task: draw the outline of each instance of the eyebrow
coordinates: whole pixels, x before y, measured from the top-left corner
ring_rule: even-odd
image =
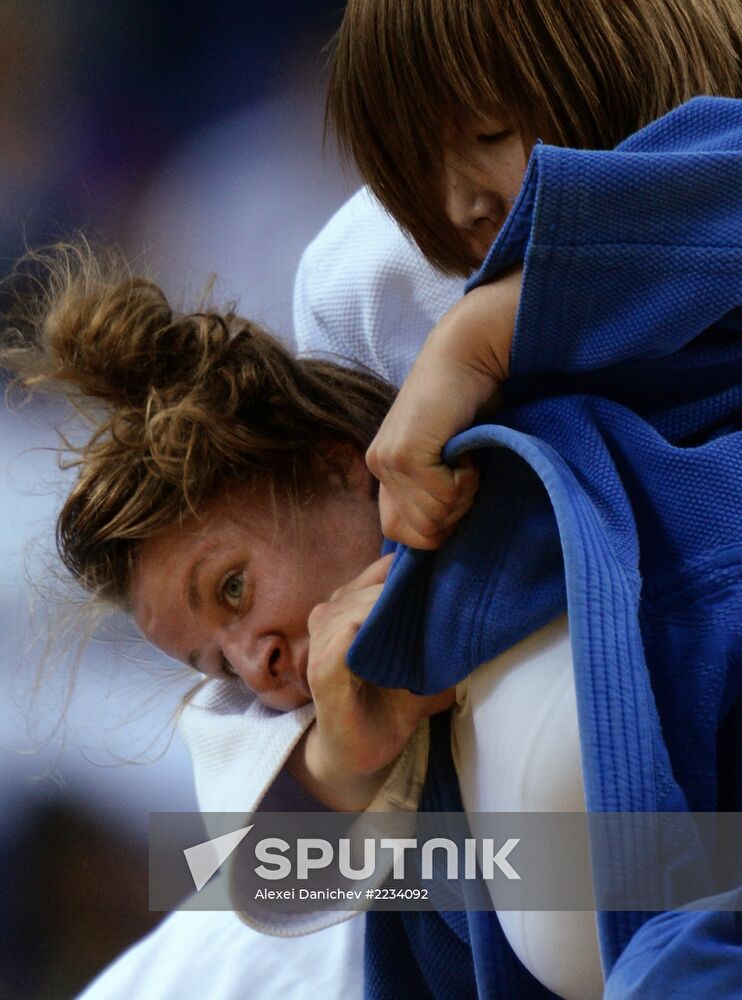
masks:
[[[205,559],[199,558],[193,566],[189,575],[187,591],[188,602],[189,608],[193,611],[198,611],[202,603],[198,578],[198,572]]]

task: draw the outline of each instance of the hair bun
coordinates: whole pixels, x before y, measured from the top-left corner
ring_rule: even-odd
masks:
[[[221,362],[230,337],[227,321],[213,313],[175,316],[162,290],[147,278],[133,277],[116,253],[94,254],[86,242],[62,245],[46,252],[30,254],[24,261],[23,278],[31,284],[32,296],[23,296],[14,316],[15,327],[6,333],[0,361],[12,370],[26,388],[57,388],[73,398],[93,398],[117,407],[141,403],[155,390],[164,391],[186,383],[193,387]]]
[[[45,387],[61,389],[83,418],[82,433],[61,433],[60,460],[79,472],[57,521],[57,548],[66,567],[90,592],[125,604],[139,542],[202,511],[211,499],[234,485],[272,495],[276,491],[296,504],[345,482],[352,456],[364,453],[390,405],[394,390],[373,376],[321,360],[297,360],[274,336],[233,312],[175,315],[160,288],[144,278],[134,278],[116,254],[95,257],[85,243],[31,256],[24,274],[31,293],[19,300],[18,325],[7,331],[0,359],[26,388]]]

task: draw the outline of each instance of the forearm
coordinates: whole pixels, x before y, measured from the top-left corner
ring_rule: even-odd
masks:
[[[323,750],[316,722],[313,722],[299,741],[288,759],[286,765],[290,773],[314,798],[332,810],[344,812],[360,812],[366,809],[382,788],[394,766],[394,760],[380,769],[369,773],[363,773],[349,770],[344,761],[329,760]]]
[[[416,378],[427,386],[431,398],[435,396],[434,386],[439,381],[441,391],[450,388],[449,383],[455,379],[456,398],[467,404],[469,418],[488,400],[497,386],[507,378],[509,371],[509,358],[519,301],[523,270],[517,267],[491,283],[474,289],[454,306],[431,332],[410,375],[410,381]],[[452,405],[450,398],[439,395],[438,399]]]
[[[478,486],[478,473],[471,459],[451,468],[441,458],[447,440],[473,423],[486,404],[497,402],[499,387],[508,376],[510,348],[520,293],[521,270],[515,269],[498,280],[474,290],[454,306],[431,331],[409,375],[367,453],[367,466],[380,482],[379,504],[384,535],[416,549],[432,549],[442,544],[471,505]]]

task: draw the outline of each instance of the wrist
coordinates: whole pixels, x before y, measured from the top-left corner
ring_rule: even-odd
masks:
[[[364,811],[377,795],[387,779],[394,765],[394,760],[376,771],[362,772],[347,768],[347,762],[328,752],[322,741],[321,734],[315,721],[307,730],[291,754],[286,765],[294,778],[315,798],[327,807],[336,811],[359,812]]]

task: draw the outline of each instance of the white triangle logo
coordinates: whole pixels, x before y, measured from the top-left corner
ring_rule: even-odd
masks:
[[[227,859],[255,824],[250,825],[183,850],[197,891],[198,893],[213,875]]]

